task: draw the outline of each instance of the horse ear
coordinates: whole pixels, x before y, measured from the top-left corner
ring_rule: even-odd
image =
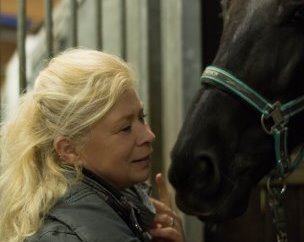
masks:
[[[53,144],[54,148],[60,159],[68,164],[72,165],[76,165],[79,163],[80,159],[80,155],[75,145],[67,138],[63,136],[59,136],[54,139]]]

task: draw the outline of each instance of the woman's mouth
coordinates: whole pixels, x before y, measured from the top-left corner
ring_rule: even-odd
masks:
[[[150,155],[148,155],[139,159],[133,160],[134,163],[148,161],[150,161]]]
[[[134,160],[131,162],[137,165],[141,165],[139,166],[145,167],[149,166],[150,162],[151,158],[150,160],[150,155],[148,155],[139,159]]]

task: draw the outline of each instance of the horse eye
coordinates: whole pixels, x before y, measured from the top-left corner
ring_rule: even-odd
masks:
[[[300,7],[302,8],[296,10],[294,13],[294,14],[293,18],[295,22],[299,22],[304,23],[304,7]]]
[[[293,11],[292,12],[289,16],[288,21],[289,24],[292,24],[296,26],[297,27],[303,27],[304,23],[304,6],[303,6],[299,8],[297,8]]]

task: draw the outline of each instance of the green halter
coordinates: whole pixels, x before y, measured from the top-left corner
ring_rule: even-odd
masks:
[[[244,100],[261,113],[261,124],[266,133],[273,135],[274,139],[275,151],[278,172],[280,177],[284,177],[289,173],[295,169],[298,164],[304,157],[304,146],[302,146],[296,157],[292,161],[287,150],[287,141],[288,129],[287,125],[290,118],[304,110],[304,95],[287,103],[282,104],[278,101],[272,104],[251,88],[228,72],[220,68],[213,66],[208,66],[203,73],[201,79],[203,83],[207,83],[231,92]],[[265,124],[265,120],[268,120],[272,118],[273,125],[268,128]]]

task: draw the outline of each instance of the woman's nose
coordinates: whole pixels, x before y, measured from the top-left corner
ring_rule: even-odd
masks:
[[[151,129],[149,125],[147,125],[147,130],[150,142],[153,142],[154,141],[156,136],[155,135],[153,131]]]
[[[145,124],[144,129],[141,133],[139,140],[139,144],[150,143],[152,143],[155,139],[155,135],[148,124]]]

